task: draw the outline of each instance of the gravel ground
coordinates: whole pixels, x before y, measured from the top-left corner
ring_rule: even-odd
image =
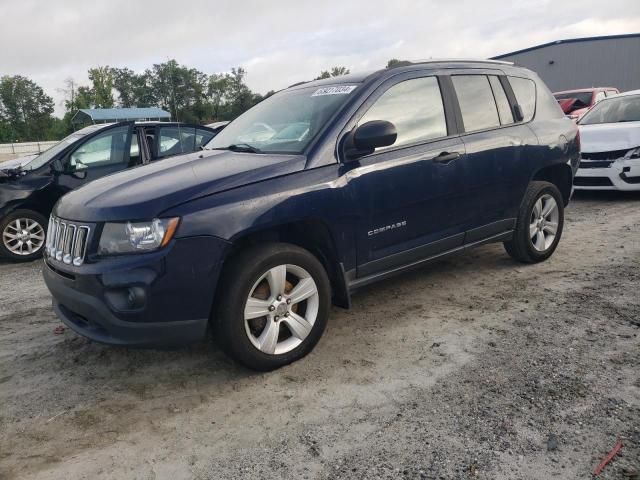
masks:
[[[583,479],[592,478],[593,469],[620,438],[625,446],[598,479],[633,479],[640,468],[640,195],[582,194],[569,206],[564,239],[551,261],[528,267],[511,262],[500,245],[490,245],[367,288],[355,295],[352,310],[334,309],[325,335],[313,353],[298,363],[268,374],[254,374],[231,363],[207,341],[188,349],[169,351],[129,350],[98,345],[65,330],[60,336],[53,333],[59,323],[50,310],[50,297],[40,278],[41,263],[0,266],[0,478],[66,479],[125,478],[153,479],[272,478]]]

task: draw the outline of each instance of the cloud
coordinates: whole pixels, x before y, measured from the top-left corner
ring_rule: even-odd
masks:
[[[567,0],[560,2],[547,0],[483,1],[457,0],[395,1],[365,0],[306,2],[287,0],[230,0],[177,2],[173,0],[136,1],[122,0],[91,2],[84,0],[25,0],[10,2],[5,0],[0,5],[0,17],[4,20],[0,35],[0,74],[24,74],[38,82],[58,103],[57,113],[61,113],[59,90],[68,76],[87,83],[86,70],[95,65],[126,66],[139,71],[170,58],[208,73],[222,72],[241,65],[248,70],[248,83],[253,90],[263,92],[313,77],[334,65],[345,65],[353,71],[383,67],[389,58],[415,59],[439,57],[487,57],[559,39],[587,36],[640,32],[640,5],[637,0],[610,0],[604,8],[601,2],[593,0]]]

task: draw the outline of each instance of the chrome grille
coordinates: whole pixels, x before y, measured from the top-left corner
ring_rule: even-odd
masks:
[[[70,265],[79,266],[83,264],[85,259],[88,237],[89,239],[90,227],[83,225],[79,225],[51,216],[49,220],[45,251],[49,258]]]

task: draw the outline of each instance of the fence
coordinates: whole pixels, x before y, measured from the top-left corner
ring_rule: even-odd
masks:
[[[3,155],[18,156],[24,154],[28,154],[41,153],[59,142],[57,141],[45,141],[41,142],[12,143],[6,144],[0,144],[0,154]]]

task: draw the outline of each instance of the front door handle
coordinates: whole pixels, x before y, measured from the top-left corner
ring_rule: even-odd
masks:
[[[461,156],[459,152],[446,152],[446,151],[441,153],[435,157],[433,159],[434,162],[443,163],[449,163],[457,159]]]

